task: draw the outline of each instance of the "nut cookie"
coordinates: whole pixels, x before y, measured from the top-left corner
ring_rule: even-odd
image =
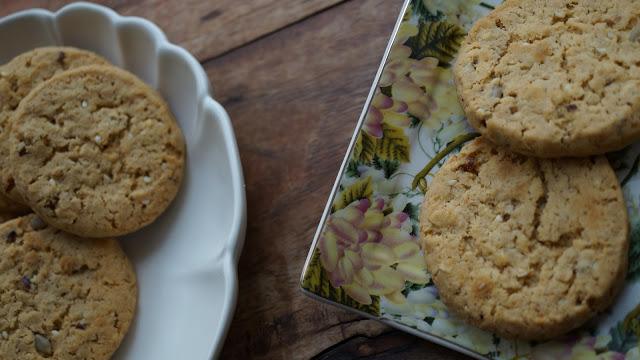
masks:
[[[465,145],[460,153],[449,158],[434,178],[426,194],[421,214],[421,233],[427,264],[444,303],[469,323],[507,337],[542,340],[552,338],[578,327],[594,315],[608,307],[623,284],[627,268],[628,246],[628,225],[627,212],[618,180],[605,157],[548,160],[526,157],[495,146],[481,137]]]
[[[459,97],[470,122],[480,132],[495,143],[509,146],[512,151],[539,157],[567,157],[596,155],[623,148],[640,138],[640,2],[631,0],[608,1],[590,0],[513,0],[505,2],[489,15],[476,23],[461,47],[454,71]]]
[[[8,142],[12,116],[23,98],[27,96],[33,88],[60,72],[82,66],[94,64],[109,64],[106,60],[91,52],[69,47],[44,47],[29,51],[18,56],[6,64],[0,67],[0,211],[23,212],[29,209],[24,205],[24,201],[16,190],[12,172],[9,168],[8,161],[10,150]]]
[[[168,106],[156,92],[132,74],[114,67],[100,66],[88,66],[60,73],[33,90],[23,101],[17,111],[11,133],[12,146],[10,160],[16,186],[28,205],[48,223],[58,228],[83,237],[108,237],[128,234],[150,224],[167,208],[176,195],[183,175],[185,150],[183,136]]]
[[[25,360],[49,358],[62,360],[71,359],[105,360],[110,358],[126,334],[133,318],[137,299],[136,277],[131,264],[115,239],[82,239],[48,226],[35,214],[0,224],[0,358]]]

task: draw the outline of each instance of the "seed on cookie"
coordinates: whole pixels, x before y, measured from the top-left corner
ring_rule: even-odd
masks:
[[[31,281],[28,276],[22,276],[21,278],[21,282],[22,286],[26,291],[30,291],[32,286]]]
[[[11,243],[15,242],[16,238],[17,238],[17,234],[15,230],[12,230],[8,232],[6,236],[6,241],[7,243]]]
[[[41,230],[47,227],[47,225],[40,217],[36,216],[35,216],[31,218],[30,224],[32,229],[37,231],[40,230]]]
[[[35,334],[34,339],[35,347],[37,352],[46,357],[51,356],[53,352],[52,347],[50,342],[47,338],[40,334]]]

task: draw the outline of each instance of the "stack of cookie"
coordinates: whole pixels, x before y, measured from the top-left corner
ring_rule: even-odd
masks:
[[[55,358],[108,359],[118,347],[127,332],[135,312],[137,293],[136,277],[132,265],[114,237],[131,233],[153,222],[164,212],[176,195],[183,177],[185,148],[182,134],[167,105],[157,93],[133,75],[111,65],[97,54],[72,48],[49,47],[29,51],[0,67],[0,222],[0,358],[25,359]]]
[[[462,47],[454,70],[459,96],[469,120],[482,136],[469,143],[447,161],[435,176],[426,196],[421,215],[421,233],[428,268],[444,302],[462,318],[484,329],[512,338],[543,340],[563,334],[578,327],[610,305],[623,284],[627,268],[629,234],[626,208],[620,185],[604,153],[626,147],[640,138],[640,31],[640,2],[628,0],[611,2],[562,0],[512,0],[505,3],[473,27]]]

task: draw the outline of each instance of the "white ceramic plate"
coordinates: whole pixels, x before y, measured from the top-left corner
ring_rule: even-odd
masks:
[[[136,319],[114,359],[204,359],[216,356],[221,347],[234,311],[237,291],[236,263],[244,237],[246,211],[242,172],[235,140],[229,118],[222,106],[212,99],[207,76],[198,62],[185,50],[168,42],[161,30],[147,20],[133,17],[123,17],[105,7],[84,3],[77,3],[65,7],[54,13],[38,9],[16,13],[0,20],[0,63],[5,63],[18,54],[36,47],[51,45],[66,45],[91,50],[105,57],[114,64],[134,73],[161,93],[172,109],[185,135],[187,146],[187,165],[184,183],[176,200],[165,214],[152,225],[122,240],[123,246],[135,265],[139,284],[139,300]]]

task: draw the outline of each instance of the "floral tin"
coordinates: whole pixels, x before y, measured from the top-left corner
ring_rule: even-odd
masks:
[[[419,241],[419,210],[432,176],[451,153],[458,151],[460,145],[476,136],[467,122],[460,106],[452,79],[451,64],[466,33],[476,20],[488,14],[501,0],[408,0],[404,5],[320,224],[302,274],[301,288],[309,296],[350,310],[479,359],[640,359],[640,176],[638,172],[640,157],[640,143],[608,156],[620,179],[629,211],[631,238],[628,275],[625,288],[609,310],[567,336],[543,343],[508,340],[468,325],[456,318],[441,301],[424,263],[424,254]]]

